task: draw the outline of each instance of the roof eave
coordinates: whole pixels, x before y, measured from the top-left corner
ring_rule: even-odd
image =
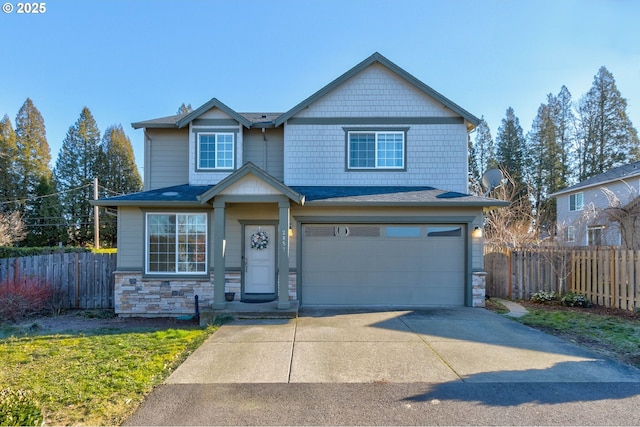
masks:
[[[178,207],[201,208],[204,206],[198,201],[184,201],[174,200],[170,201],[162,200],[112,200],[104,199],[102,200],[94,200],[90,201],[91,205],[101,207],[117,207],[121,206],[138,207]]]
[[[416,207],[448,207],[463,208],[468,207],[496,208],[508,206],[510,202],[502,201],[491,201],[489,202],[479,201],[459,202],[455,203],[443,201],[422,201],[418,202],[412,201],[343,201],[321,200],[307,201],[305,205],[312,206],[352,207],[387,207],[391,206],[396,207],[407,207],[411,206]]]

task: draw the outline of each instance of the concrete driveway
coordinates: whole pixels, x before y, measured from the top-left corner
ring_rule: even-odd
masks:
[[[640,382],[640,370],[607,359],[601,356],[483,309],[462,307],[398,311],[335,310],[303,309],[298,319],[284,320],[243,320],[225,324],[196,351],[167,379],[166,384],[318,383],[404,383],[573,382]]]
[[[414,311],[354,312],[304,309],[298,319],[237,321],[224,325],[196,351],[159,387],[154,390],[124,425],[188,425],[578,425],[638,425],[637,408],[640,404],[640,370],[607,359],[478,307]]]

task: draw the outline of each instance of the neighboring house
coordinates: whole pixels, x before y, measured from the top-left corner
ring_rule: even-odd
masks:
[[[480,120],[379,54],[374,54],[285,113],[238,113],[215,98],[190,113],[133,123],[135,129],[144,129],[144,192],[98,200],[97,205],[118,207],[118,266],[116,274],[115,308],[118,315],[176,315],[193,312],[195,294],[203,307],[224,308],[226,291],[235,291],[242,302],[277,301],[277,307],[286,310],[294,299],[302,305],[399,306],[481,306],[485,303],[482,240],[483,209],[505,205],[501,201],[467,195],[468,135]]]
[[[640,194],[640,161],[615,168],[560,191],[549,196],[557,198],[557,211],[558,237],[560,241],[570,245],[581,246],[614,245],[621,245],[622,241],[619,226],[608,219],[607,215],[603,215],[603,210],[609,207],[626,205],[629,201]]]

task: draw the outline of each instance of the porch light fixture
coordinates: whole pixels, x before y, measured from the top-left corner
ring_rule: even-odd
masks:
[[[472,233],[472,237],[476,238],[480,238],[483,236],[483,232],[481,227],[479,226],[475,226]]]
[[[293,230],[290,224],[289,226],[288,233],[288,237],[293,237]]]

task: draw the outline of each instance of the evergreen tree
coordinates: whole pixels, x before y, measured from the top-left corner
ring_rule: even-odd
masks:
[[[484,172],[489,169],[498,167],[496,159],[495,146],[490,129],[483,116],[476,130],[476,137],[474,143],[474,148],[476,156],[476,163],[475,167],[479,174],[480,178]]]
[[[17,208],[13,204],[5,203],[16,199],[16,191],[19,181],[15,168],[17,151],[16,136],[9,117],[6,114],[0,122],[0,212],[9,212]]]
[[[524,185],[525,179],[525,167],[528,160],[528,155],[526,141],[523,135],[523,131],[516,116],[512,107],[508,107],[506,111],[506,115],[503,119],[496,138],[496,160],[499,166],[504,169],[513,180],[517,187]]]
[[[93,221],[93,208],[89,201],[93,199],[93,181],[97,174],[97,164],[100,148],[100,133],[96,123],[89,109],[84,106],[76,123],[70,127],[64,140],[56,162],[54,173],[58,190],[61,194],[64,217],[70,227],[70,238],[73,244],[84,245],[92,242],[94,232]]]
[[[469,191],[473,194],[481,194],[480,181],[480,173],[477,166],[477,155],[476,151],[475,146],[470,137],[468,137],[468,183]]]
[[[16,188],[16,199],[27,199],[22,208],[23,212],[28,213],[31,208],[31,199],[37,195],[36,190],[42,178],[50,178],[51,171],[49,165],[51,158],[50,149],[46,137],[46,132],[43,118],[33,103],[28,97],[17,114],[15,135],[17,149],[15,161],[16,174],[21,178]]]
[[[178,115],[185,114],[189,113],[193,111],[191,104],[186,105],[183,102],[177,111],[177,113]]]
[[[67,228],[62,217],[63,210],[59,197],[56,190],[55,182],[52,176],[47,177],[42,177],[36,189],[36,196],[33,202],[33,205],[26,219],[30,231],[24,243],[28,246],[56,246],[59,244],[67,244],[67,239],[66,232]]]
[[[576,120],[572,105],[572,96],[568,89],[563,85],[558,95],[548,100],[549,101],[556,129],[556,141],[560,151],[559,170],[553,172],[558,175],[553,181],[549,189],[551,193],[558,191],[568,186],[572,176],[574,175],[574,170],[573,166],[575,157],[573,151],[575,140],[575,124]]]
[[[543,230],[548,234],[554,230],[555,214],[555,206],[548,200],[548,196],[557,186],[559,172],[562,168],[560,150],[556,125],[553,111],[555,99],[550,93],[548,99],[549,103],[541,105],[532,125],[532,130],[529,135],[530,147],[532,154],[528,173],[534,204],[534,224],[537,235]]]
[[[627,103],[616,86],[614,76],[603,66],[599,70],[595,77],[591,88],[581,99],[579,105],[579,145],[578,149],[579,161],[579,181],[583,180],[606,171],[614,167],[635,161],[640,160],[640,145],[637,133],[626,113]]]
[[[125,194],[140,191],[142,187],[142,181],[136,165],[132,146],[121,125],[115,125],[108,128],[105,132],[102,141],[99,168],[99,176],[100,184],[104,189],[102,193],[104,197],[112,196],[116,194]],[[117,237],[115,217],[101,216],[101,222],[100,237],[104,244],[111,247],[115,247],[117,243]]]

